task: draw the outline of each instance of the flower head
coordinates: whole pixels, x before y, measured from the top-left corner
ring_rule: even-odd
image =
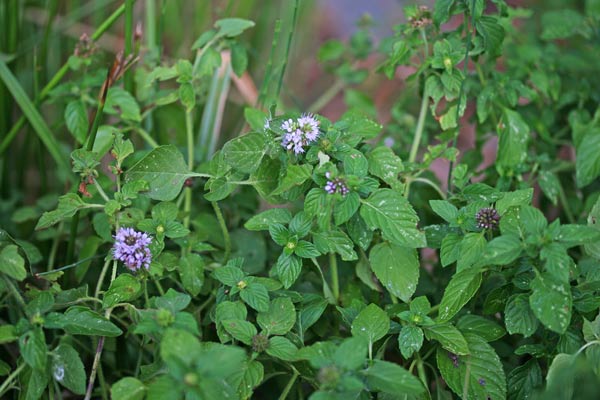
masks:
[[[133,228],[120,228],[115,236],[114,235],[115,241],[113,248],[113,255],[115,259],[123,262],[127,268],[133,271],[138,270],[143,267],[148,269],[151,261],[151,253],[148,247],[152,241],[148,234],[134,230]]]
[[[500,216],[496,210],[492,208],[486,207],[479,210],[475,216],[478,227],[484,229],[493,229],[497,227],[500,220]]]
[[[295,154],[305,153],[305,146],[317,140],[319,133],[319,121],[310,114],[304,114],[295,120],[289,119],[282,123],[281,127],[286,133],[283,135],[281,145],[288,150],[293,150]]]
[[[343,178],[336,177],[332,177],[331,173],[327,172],[325,175],[328,180],[324,188],[325,191],[330,194],[340,193],[343,197],[344,196],[349,193],[349,189],[346,182]]]

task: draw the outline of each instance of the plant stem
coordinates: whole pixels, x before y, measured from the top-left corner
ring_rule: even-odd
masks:
[[[299,375],[298,371],[294,369],[294,372],[291,378],[281,394],[279,398],[279,400],[285,400],[287,397],[296,380]]]
[[[190,172],[193,171],[194,163],[194,144],[193,131],[192,110],[188,109],[185,114],[186,132],[188,151],[188,169]],[[185,228],[189,228],[190,222],[190,216],[192,201],[192,191],[191,187],[186,187],[185,190],[184,212],[185,216],[183,221]]]
[[[456,116],[456,123],[459,125],[459,121],[461,114],[461,104],[464,91],[464,84],[467,78],[469,58],[469,49],[471,45],[472,34],[469,30],[469,23],[467,15],[465,10],[464,19],[464,23],[466,27],[467,37],[463,68],[463,80],[462,80],[459,92]],[[452,174],[454,165],[454,161],[450,161],[447,180],[447,193],[450,193],[452,188]],[[452,147],[456,148],[458,136],[460,132],[460,125],[457,127],[457,133],[454,138]],[[471,24],[474,29],[475,26],[475,13],[472,11],[472,20]],[[471,6],[471,10],[475,10],[475,0],[472,0]]]
[[[94,179],[94,184],[100,196],[107,202],[111,200],[109,198],[96,179]]]
[[[257,106],[260,107],[263,105],[266,99],[269,84],[271,80],[271,76],[275,54],[276,49],[279,38],[281,31],[281,20],[277,19],[275,22],[274,34],[271,46],[271,49],[268,61],[266,66],[265,73],[259,94],[257,102]]]
[[[277,88],[274,97],[276,99],[278,99],[280,94],[286,69],[288,62],[289,55],[291,48],[292,41],[296,23],[299,5],[299,0],[295,0],[290,29],[283,59],[283,63],[279,77],[278,82]]]
[[[339,282],[337,262],[336,254],[332,252],[329,255],[331,279],[332,279],[332,290],[336,305],[339,301]]]
[[[136,127],[136,130],[141,137],[145,140],[148,145],[154,149],[155,148],[159,147],[159,145],[150,135],[147,131],[140,127]]]
[[[6,284],[8,287],[11,293],[19,305],[23,308],[26,306],[25,302],[23,298],[14,284],[11,280],[11,279],[6,276],[3,276]]]
[[[26,365],[27,364],[23,363],[17,367],[6,379],[2,384],[0,387],[0,395],[1,397],[15,378],[16,378]]]
[[[126,57],[132,54],[133,48],[133,10],[134,0],[125,0],[125,33],[124,56]],[[126,70],[124,76],[124,82],[125,88],[128,92],[133,94],[133,78],[132,71]]]
[[[104,343],[105,337],[101,336],[99,339],[93,362],[92,369],[90,375],[89,382],[87,387],[86,394],[84,400],[91,400],[92,392],[99,363]]]
[[[345,88],[346,84],[343,80],[337,80],[333,85],[329,87],[326,91],[309,106],[308,105],[307,111],[311,113],[316,113],[318,112],[333,100],[338,93]]]
[[[226,264],[229,258],[231,251],[231,239],[227,227],[226,223],[221,210],[217,202],[211,202],[212,205],[224,238],[224,243],[225,247],[224,250],[224,254],[222,264]]]
[[[425,90],[425,86],[424,86],[422,98],[418,120],[415,133],[412,144],[409,156],[409,162],[413,163],[416,159],[417,154],[420,144],[424,128],[424,124],[427,113],[427,108],[429,100]],[[422,28],[420,31],[423,39],[424,45],[424,60],[426,61],[429,55],[429,51],[427,38],[424,30]]]
[[[108,267],[110,263],[110,258],[107,258],[101,270],[96,287],[95,294],[95,298],[98,298],[101,290],[102,286]]]

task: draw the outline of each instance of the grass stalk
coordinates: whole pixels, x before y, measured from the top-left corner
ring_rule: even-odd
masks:
[[[133,8],[135,0],[125,0],[125,32],[124,55],[126,59],[133,51],[133,38],[134,34],[133,17]],[[125,89],[129,92],[133,94],[134,90],[133,72],[131,70],[127,70],[124,75],[124,81]]]

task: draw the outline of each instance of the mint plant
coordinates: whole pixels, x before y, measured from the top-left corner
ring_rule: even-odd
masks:
[[[291,399],[466,399],[595,398],[600,368],[599,184],[600,170],[598,92],[600,85],[593,55],[599,52],[600,2],[587,0],[582,8],[544,10],[514,7],[501,0],[437,0],[432,8],[412,4],[403,10],[407,21],[394,27],[394,35],[375,42],[370,32],[372,21],[365,17],[348,41],[328,40],[315,55],[334,82],[313,105],[289,106],[283,89],[301,2],[291,4],[289,30],[277,19],[262,83],[255,100],[238,113],[224,107],[232,80],[239,83],[256,72],[249,37],[262,23],[224,14],[192,43],[194,58],[160,58],[161,47],[150,41],[147,55],[133,27],[133,1],[126,0],[90,39],[83,35],[63,67],[32,102],[3,55],[0,59],[0,78],[24,114],[2,138],[0,155],[10,162],[14,136],[30,133],[49,150],[40,161],[53,162],[51,170],[38,169],[39,176],[63,178],[67,185],[54,185],[34,201],[20,192],[0,203],[10,213],[0,232],[0,330],[1,398],[228,399],[270,398]],[[381,124],[373,99],[363,92],[365,80],[399,81],[399,71],[409,71],[405,88],[389,106],[390,121]],[[107,71],[99,61],[95,40],[123,15],[126,45]],[[346,108],[337,119],[328,118],[321,108],[342,92]],[[55,121],[38,110],[45,101],[62,110]],[[153,1],[144,4],[149,22],[157,17]],[[218,136],[230,118],[228,137]],[[470,147],[460,142],[471,133]],[[378,61],[365,70],[365,59]]]

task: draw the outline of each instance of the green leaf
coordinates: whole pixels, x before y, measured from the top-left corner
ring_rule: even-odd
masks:
[[[570,286],[566,283],[559,282],[551,276],[539,274],[531,282],[531,287],[533,292],[529,299],[529,303],[534,314],[545,327],[557,333],[564,334],[571,321],[572,301]]]
[[[389,189],[377,189],[364,201],[360,209],[360,213],[370,230],[379,229],[383,232],[383,238],[399,245],[414,248],[425,247],[426,243],[425,234],[417,229],[417,224],[419,219],[416,213],[406,198],[399,193]]]
[[[585,225],[566,224],[560,226],[559,234],[554,238],[566,248],[568,248],[585,244],[592,244],[598,242],[600,239],[600,231],[593,227]]]
[[[513,400],[528,399],[535,390],[535,389],[541,387],[543,381],[541,369],[537,360],[534,358],[527,361],[525,364],[518,366],[509,373],[507,378],[508,384],[508,399]]]
[[[266,350],[266,353],[274,357],[287,361],[293,361],[298,350],[296,346],[288,339],[284,337],[279,336],[275,336],[269,339],[269,345]]]
[[[538,325],[538,321],[529,305],[528,296],[524,294],[517,294],[510,297],[506,304],[505,311],[505,324],[507,331],[511,334],[521,334],[525,337],[531,336],[537,329]]]
[[[171,288],[169,288],[166,293],[166,294],[162,296],[155,299],[155,304],[157,308],[162,308],[167,309],[174,313],[183,310],[188,306],[191,301],[191,297],[186,294],[178,292]]]
[[[239,268],[232,266],[227,265],[220,267],[216,268],[213,272],[213,277],[223,284],[229,286],[236,286],[239,282],[243,280],[245,276],[244,272]]]
[[[112,282],[110,287],[103,297],[103,308],[109,308],[115,305],[115,304],[133,300],[141,294],[141,284],[139,280],[130,274],[121,274]]]
[[[456,0],[436,0],[433,13],[433,21],[438,28],[442,24],[446,22],[450,17],[450,10]]]
[[[600,196],[596,201],[595,205],[592,208],[587,218],[588,226],[597,230],[600,231]],[[600,259],[600,241],[595,242],[587,244],[584,246],[586,253],[597,259]]]
[[[545,261],[544,266],[547,273],[555,278],[559,281],[568,284],[570,279],[570,272],[573,262],[567,252],[567,249],[560,244],[554,242],[546,245],[540,250],[540,258]]]
[[[507,234],[495,238],[486,244],[484,254],[485,262],[491,265],[507,265],[517,259],[521,254],[523,247],[519,238],[515,235]]]
[[[73,100],[67,104],[64,114],[66,124],[69,131],[80,144],[82,144],[86,141],[88,128],[88,121],[87,112],[84,103],[80,100]]]
[[[231,140],[224,145],[222,151],[226,162],[232,166],[233,168],[245,173],[252,173],[258,168],[263,157],[267,149],[265,142],[265,136],[260,133],[251,133]]]
[[[466,269],[455,274],[451,279],[444,292],[441,303],[440,303],[438,319],[440,321],[448,321],[457,313],[461,310],[464,305],[473,297],[481,285],[482,275],[478,270]]]
[[[441,217],[447,222],[451,223],[455,223],[458,215],[458,209],[454,205],[449,202],[445,200],[430,200],[429,203],[433,211]]]
[[[248,64],[248,54],[244,45],[238,42],[234,42],[230,45],[231,55],[231,65],[234,72],[239,78],[246,71]]]
[[[121,379],[111,386],[111,398],[114,400],[143,400],[146,393],[146,388],[144,384],[136,378],[132,377],[126,377]]]
[[[566,39],[580,32],[582,28],[581,27],[585,25],[583,16],[574,10],[568,9],[562,9],[558,11],[550,11],[545,13],[542,17],[542,31],[541,38],[545,40]]]
[[[216,21],[214,25],[218,30],[216,37],[233,37],[237,36],[241,34],[246,30],[255,26],[254,22],[250,20],[238,18],[224,18]]]
[[[344,114],[340,120],[335,125],[336,128],[343,130],[352,135],[356,135],[368,139],[376,137],[381,131],[383,127],[382,125],[372,120],[362,113],[361,111],[351,110]]]
[[[125,174],[125,181],[143,180],[148,182],[150,187],[148,194],[150,198],[162,201],[169,201],[175,199],[180,192],[185,180],[192,177],[202,176],[197,173],[189,171],[181,153],[174,145],[158,146],[138,162]]]
[[[558,201],[558,196],[560,192],[560,182],[557,177],[553,172],[545,171],[540,171],[538,177],[538,183],[542,191],[547,198],[550,199],[553,204],[556,205]]]
[[[238,393],[242,399],[247,399],[251,398],[252,394],[252,390],[256,387],[263,381],[264,375],[264,366],[258,361],[255,360],[248,362],[247,367],[244,372],[244,377],[243,375],[242,381],[238,389]]]
[[[187,112],[191,111],[196,105],[196,94],[193,85],[189,82],[182,82],[179,88],[178,93],[178,97],[182,104],[185,108]]]
[[[76,193],[69,193],[58,198],[58,209],[44,213],[38,222],[35,228],[37,230],[46,228],[56,224],[64,219],[71,217],[79,210],[87,207],[88,206]]]
[[[338,253],[344,261],[350,261],[357,260],[358,256],[354,250],[354,245],[351,239],[342,231],[334,230],[336,231],[331,231],[315,233],[313,235],[313,240],[315,245],[320,252],[324,254],[330,252]]]
[[[572,399],[575,388],[575,365],[576,355],[560,353],[555,356],[548,370],[546,378],[546,393],[550,394],[551,393],[559,399]]]
[[[460,254],[457,261],[457,271],[461,271],[469,268],[481,260],[487,242],[484,237],[484,232],[479,232],[477,233],[467,233],[463,238],[460,244]]]
[[[504,39],[505,33],[503,26],[498,23],[498,19],[494,17],[485,15],[480,17],[475,23],[477,33],[483,37],[486,51],[493,56],[496,56],[500,54],[502,49],[502,43]]]
[[[299,238],[305,237],[310,231],[312,224],[312,219],[305,213],[301,211],[296,214],[292,219],[289,224],[289,230],[291,234],[295,235]]]
[[[311,218],[315,217],[320,228],[323,230],[329,229],[331,217],[331,209],[333,204],[334,198],[322,189],[320,188],[313,188],[306,194],[304,204],[304,211],[306,215]]]
[[[253,231],[268,230],[271,225],[276,224],[288,224],[292,217],[291,213],[288,209],[280,208],[274,208],[260,213],[250,218],[244,225],[245,228]]]
[[[369,162],[369,172],[373,175],[381,179],[388,184],[394,183],[398,178],[398,174],[404,170],[401,159],[389,148],[385,146],[378,146],[366,155]]]
[[[441,265],[445,267],[449,265],[458,260],[460,253],[460,244],[463,238],[464,237],[455,233],[448,233],[444,238],[441,245],[440,254]]]
[[[179,273],[183,286],[187,292],[196,297],[200,292],[204,283],[204,262],[200,255],[193,253],[182,256],[179,265]]]
[[[528,125],[523,119],[520,114],[512,110],[505,108],[503,112],[503,127],[499,133],[499,137],[497,163],[500,168],[507,169],[511,169],[516,167],[520,164],[524,162],[527,156],[527,144],[529,137],[530,130]]]
[[[63,343],[58,346],[52,353],[52,374],[55,380],[75,394],[84,395],[86,388],[86,375],[84,366],[76,350],[72,347]]]
[[[132,94],[122,88],[117,86],[113,86],[108,91],[104,108],[104,112],[108,114],[120,114],[122,119],[137,122],[141,121],[140,107]]]
[[[45,370],[47,363],[47,350],[44,333],[40,327],[37,327],[24,333],[19,339],[19,348],[22,356],[26,363],[34,370]]]
[[[289,255],[282,253],[279,257],[275,266],[275,271],[279,279],[285,288],[287,289],[292,286],[299,276],[302,269],[302,260],[298,257],[294,255]]]
[[[457,321],[457,326],[460,331],[464,333],[472,333],[477,335],[489,342],[495,341],[504,336],[506,332],[499,324],[481,316],[473,315],[465,315]]]
[[[85,307],[79,306],[75,306],[70,308],[66,311],[61,319],[61,323],[63,324],[63,329],[68,333],[75,335],[101,336],[112,337],[120,336],[123,332],[114,324],[105,318]]]
[[[403,326],[398,337],[399,346],[402,356],[406,359],[410,358],[413,354],[421,349],[423,342],[424,337],[422,329],[416,326],[412,325]]]
[[[419,395],[423,393],[425,389],[420,381],[409,372],[400,366],[390,362],[379,360],[374,360],[373,364],[363,373],[366,374],[368,386],[374,390],[395,395]]]
[[[24,264],[25,264],[23,257],[19,254],[18,250],[18,246],[11,244],[4,247],[0,253],[0,271],[10,277],[18,281],[22,281],[26,278],[27,274]]]
[[[334,355],[334,364],[344,369],[351,371],[363,367],[365,363],[368,349],[366,341],[361,337],[352,337],[344,340],[340,346],[339,346]]]
[[[273,300],[270,304],[267,311],[259,312],[257,316],[257,322],[261,328],[265,331],[267,335],[284,335],[292,329],[296,321],[296,310],[290,298],[286,297],[280,297]]]
[[[420,266],[416,250],[388,243],[381,243],[374,246],[369,255],[369,260],[373,271],[382,284],[389,292],[403,301],[408,303],[415,291],[418,283]]]
[[[504,194],[496,203],[495,208],[500,215],[504,215],[510,207],[517,207],[530,205],[533,197],[533,188],[517,190],[516,191],[504,193]]]
[[[343,167],[346,174],[359,176],[360,177],[364,177],[367,173],[369,165],[366,157],[359,151],[354,149],[351,150],[342,157]]]
[[[469,354],[469,349],[466,341],[462,333],[453,325],[449,323],[444,323],[428,326],[423,326],[424,333],[428,340],[435,340],[439,342],[443,348],[455,354],[462,355]]]
[[[304,240],[300,240],[294,249],[294,253],[300,257],[305,258],[309,258],[318,257],[321,253],[317,249],[314,244]]]
[[[285,175],[281,180],[277,188],[273,191],[272,195],[279,195],[283,193],[288,191],[293,188],[303,184],[306,180],[310,178],[312,173],[312,166],[309,164],[304,164],[300,165],[288,165]]]
[[[262,312],[269,310],[269,296],[267,288],[264,285],[256,283],[247,284],[249,285],[240,291],[240,296],[243,301],[251,307],[257,311]]]
[[[221,321],[224,328],[234,339],[238,340],[247,345],[252,345],[252,338],[257,334],[257,330],[255,326],[251,323],[247,321],[240,319],[227,319]]]
[[[3,344],[12,342],[18,339],[18,337],[16,331],[15,326],[6,324],[4,324],[0,326],[0,344]]]
[[[359,313],[354,320],[351,327],[352,336],[365,338],[368,342],[370,348],[372,347],[373,343],[382,338],[387,334],[390,328],[390,320],[387,314],[375,304],[370,304]]]
[[[334,217],[335,225],[338,226],[346,222],[355,214],[358,209],[360,205],[360,197],[358,193],[354,192],[351,192],[346,195],[340,200],[335,203],[334,212]]]
[[[494,349],[482,338],[473,334],[465,334],[464,336],[469,347],[469,355],[463,356],[453,355],[439,347],[436,355],[438,367],[444,380],[448,385],[458,396],[462,396],[465,383],[467,383],[467,399],[506,399],[506,380],[502,364]]]

